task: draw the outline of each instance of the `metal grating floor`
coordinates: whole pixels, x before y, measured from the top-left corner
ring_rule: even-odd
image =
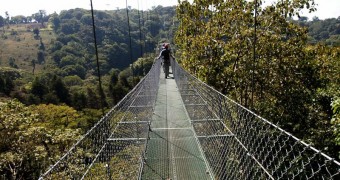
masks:
[[[164,79],[164,73],[161,73],[159,89],[154,112],[152,119],[151,126],[150,138],[148,142],[142,179],[170,179],[174,180],[179,179],[196,179],[213,179],[209,172],[207,164],[203,156],[194,133],[190,120],[187,114],[182,100],[174,79]]]

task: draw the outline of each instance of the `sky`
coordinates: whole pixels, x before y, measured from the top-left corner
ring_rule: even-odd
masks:
[[[55,12],[60,13],[61,10],[65,10],[69,9],[78,8],[90,9],[90,0],[0,0],[0,15],[4,17],[7,10],[10,16],[21,15],[29,16],[41,10],[46,10],[47,14],[51,14]],[[306,16],[310,19],[315,16],[319,17],[319,19],[336,18],[340,16],[340,0],[315,0],[316,4],[318,4],[317,8],[317,12],[310,14],[303,12],[302,16]],[[163,6],[170,6],[178,4],[178,0],[127,0],[129,6],[137,9],[139,5],[139,9],[144,10],[150,9],[154,6],[162,5]],[[94,9],[103,10],[113,10],[119,8],[126,8],[126,0],[92,0]],[[264,0],[270,3],[276,0]]]

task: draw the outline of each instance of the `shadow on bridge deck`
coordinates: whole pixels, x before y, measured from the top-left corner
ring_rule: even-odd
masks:
[[[206,162],[200,149],[184,105],[175,81],[171,73],[169,78],[164,80],[164,73],[161,73],[159,88],[154,112],[151,124],[150,140],[148,142],[144,168],[143,171],[142,179],[212,179]]]

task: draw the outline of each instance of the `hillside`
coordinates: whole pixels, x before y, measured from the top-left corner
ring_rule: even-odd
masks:
[[[46,15],[36,23],[14,17],[4,23],[4,18],[0,18],[0,117],[0,137],[8,137],[0,139],[0,178],[11,179],[38,179],[39,175],[43,171],[73,144],[76,139],[94,125],[102,117],[102,111],[107,111],[123,98],[128,91],[148,72],[152,65],[155,56],[155,49],[160,42],[169,42],[173,37],[175,29],[172,25],[174,21],[175,11],[174,7],[163,7],[159,6],[149,11],[143,11],[144,16],[139,16],[137,10],[129,9],[131,36],[128,35],[126,9],[111,11],[95,11],[95,17],[102,88],[99,88],[99,79],[97,75],[97,66],[92,27],[91,11],[81,9],[72,9],[63,11],[59,14]],[[15,168],[9,168],[15,163]],[[132,43],[130,48],[130,39]]]
[[[40,44],[43,43],[46,49],[48,49],[55,38],[55,33],[50,29],[41,29],[40,24],[18,24],[16,25],[11,25],[5,28],[5,33],[3,28],[0,29],[1,38],[0,45],[0,65],[4,67],[9,66],[7,67],[12,67],[24,70],[31,73],[33,68],[32,64],[32,60],[37,61],[37,56],[39,49]],[[37,25],[40,30],[39,36],[34,35],[32,26],[34,27]],[[38,64],[34,67],[36,72],[40,72],[43,66]]]
[[[92,26],[91,11],[82,9],[72,9],[63,11],[59,14],[44,15],[45,20],[37,23],[16,20],[12,20],[1,28],[0,55],[0,67],[6,67],[21,70],[21,78],[15,78],[5,74],[1,79],[5,90],[1,90],[6,96],[18,98],[22,102],[26,104],[53,103],[65,103],[79,109],[87,107],[92,108],[99,108],[98,103],[78,103],[71,100],[81,95],[87,99],[98,99],[97,83],[97,67]],[[174,36],[173,18],[176,10],[172,7],[164,7],[160,6],[148,11],[140,12],[134,9],[129,10],[130,28],[131,32],[129,37],[126,9],[110,11],[94,11],[98,49],[100,71],[103,78],[105,101],[112,106],[147,72],[151,62],[155,47],[161,42],[169,42]],[[64,95],[58,93],[59,89],[53,86],[52,79],[60,81],[68,92]],[[147,59],[136,61],[143,56]]]

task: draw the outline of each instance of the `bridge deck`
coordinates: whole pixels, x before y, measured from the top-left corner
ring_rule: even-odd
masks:
[[[165,79],[162,71],[161,76],[154,114],[152,119],[150,136],[142,178],[143,179],[196,179],[212,179],[208,170],[208,168],[198,144],[191,124],[174,79]]]

